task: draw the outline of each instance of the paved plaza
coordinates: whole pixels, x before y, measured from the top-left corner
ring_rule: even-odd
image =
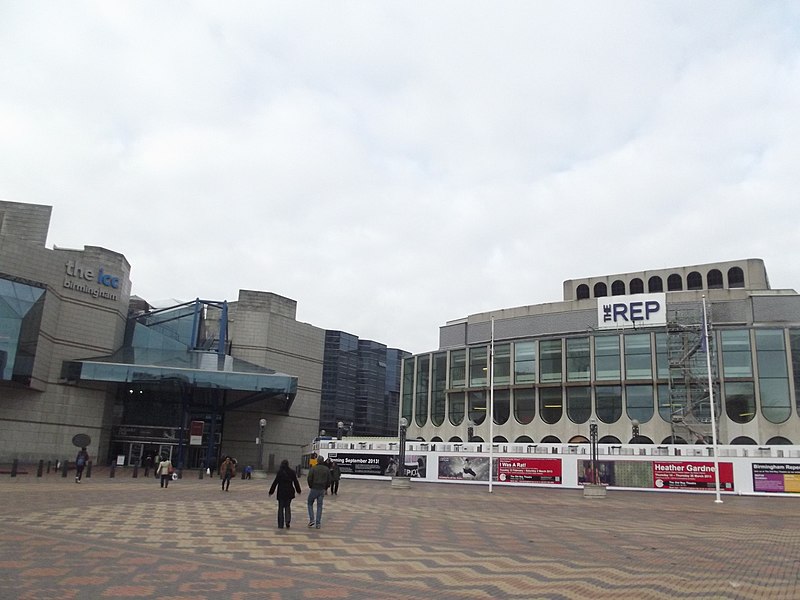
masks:
[[[485,486],[412,483],[411,489],[393,489],[388,481],[343,480],[339,496],[326,496],[322,529],[307,529],[306,492],[294,501],[292,529],[276,529],[276,502],[267,496],[268,480],[233,480],[229,492],[221,492],[219,479],[198,479],[196,472],[162,490],[154,478],[135,478],[123,470],[112,479],[102,468],[82,483],[52,474],[37,479],[33,474],[0,479],[4,531],[0,539],[0,599],[142,598],[163,600],[410,599],[538,599],[685,598],[800,599],[800,498],[724,497],[724,504],[715,504],[714,495],[610,491],[606,499],[584,499],[580,490],[495,487],[491,495]]]

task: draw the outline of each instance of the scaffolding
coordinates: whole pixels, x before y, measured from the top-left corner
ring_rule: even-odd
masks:
[[[712,425],[709,386],[709,376],[703,344],[704,331],[702,303],[693,305],[679,305],[668,310],[667,337],[667,349],[669,365],[669,407],[672,443],[712,444]],[[713,336],[709,336],[707,352],[711,352],[711,380],[714,387],[715,409],[715,416],[719,416],[718,391],[719,387],[714,356]],[[712,319],[709,305],[708,316],[708,328],[710,332]]]

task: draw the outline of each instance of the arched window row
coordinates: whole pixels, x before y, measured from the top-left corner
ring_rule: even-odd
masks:
[[[678,273],[668,275],[666,283],[666,291],[700,290],[707,289],[725,289],[725,276],[720,269],[711,269],[704,275],[697,271],[692,271],[686,276],[686,280]],[[646,283],[640,278],[634,277],[627,283],[621,280],[615,280],[611,283],[610,296],[631,295],[649,293],[660,293],[665,291],[664,282],[661,276],[651,276]],[[591,290],[588,284],[580,284],[576,287],[575,296],[576,300],[607,297],[609,293],[609,288],[605,282],[596,282]],[[731,267],[727,272],[727,285],[729,289],[745,287],[744,272],[741,267]]]

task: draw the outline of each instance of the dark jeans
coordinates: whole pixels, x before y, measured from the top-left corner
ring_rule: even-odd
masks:
[[[227,474],[223,476],[222,483],[222,489],[225,490],[229,489],[231,478],[231,474]]]
[[[82,479],[82,475],[85,467],[85,465],[77,465],[76,468],[76,480],[80,481]]]
[[[162,474],[160,477],[161,481],[160,482],[162,488],[164,488],[168,487],[169,482],[171,478],[171,475],[167,474]]]
[[[339,480],[333,480],[331,484],[331,493],[334,494],[338,494],[339,484]]]
[[[289,525],[291,521],[291,505],[292,499],[287,499],[283,500],[278,500],[278,527],[282,528]]]

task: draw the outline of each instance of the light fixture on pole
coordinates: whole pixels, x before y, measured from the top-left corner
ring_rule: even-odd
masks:
[[[597,480],[597,449],[598,427],[596,420],[593,417],[590,421],[590,440],[591,482],[589,483],[595,484],[599,483]]]
[[[640,434],[639,426],[640,424],[638,420],[634,419],[631,422],[632,432],[632,436],[631,443],[635,444],[640,443],[638,439]]]
[[[337,424],[337,438],[341,440],[343,438],[344,434],[344,429],[345,425],[343,421],[339,420]]]
[[[405,417],[402,417],[399,422],[399,453],[397,470],[397,474],[400,478],[405,476],[405,464],[406,440],[408,421]]]
[[[267,422],[266,419],[262,418],[259,423],[259,436],[257,440],[258,451],[258,455],[257,466],[259,471],[263,470],[263,445],[264,433]]]

